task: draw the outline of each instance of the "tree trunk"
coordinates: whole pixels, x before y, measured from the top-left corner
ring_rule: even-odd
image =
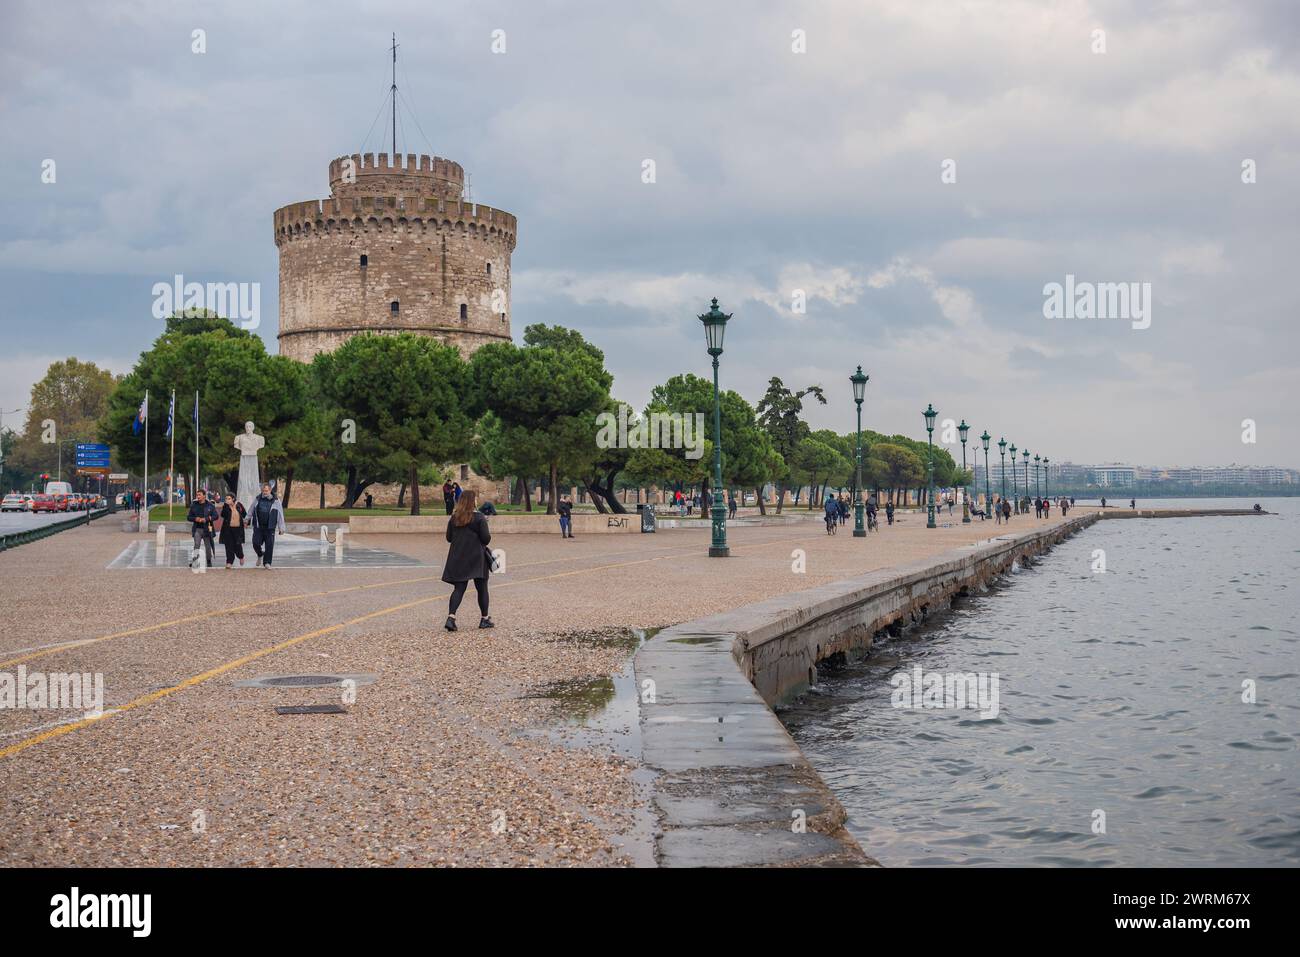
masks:
[[[326,483],[322,481],[320,484],[319,497],[319,508],[323,510],[326,506],[325,499],[325,487]]]
[[[599,514],[607,514],[608,510],[606,506],[606,501],[603,492],[598,491],[592,487],[590,482],[585,483],[586,489],[590,496],[592,502],[596,508]]]
[[[783,509],[785,488],[784,483],[777,483],[776,488],[777,497],[776,510],[777,515],[782,514]]]
[[[405,499],[407,488],[407,483],[403,482],[400,486],[399,491],[399,496],[396,505],[397,508],[402,508],[405,504]]]
[[[409,485],[411,493],[411,502],[410,515],[415,516],[420,516],[420,490],[418,478],[418,468],[416,464],[412,463],[410,467],[410,472]]]
[[[521,479],[523,494],[523,499],[526,512],[532,512],[531,490],[527,479]]]
[[[558,496],[558,461],[551,460],[549,470],[549,483],[546,514],[554,516],[556,503]]]
[[[286,471],[284,493],[282,497],[282,509],[287,510],[289,506],[295,468],[291,465]]]
[[[755,494],[756,502],[759,508],[761,515],[766,515],[766,507],[762,495],[762,487],[760,486],[755,488]]]
[[[512,486],[510,498],[510,504],[516,506],[523,503],[525,495],[525,480],[521,477],[516,476],[516,479]]]

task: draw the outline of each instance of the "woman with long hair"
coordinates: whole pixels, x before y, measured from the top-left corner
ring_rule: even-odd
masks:
[[[459,496],[447,525],[446,538],[449,544],[449,551],[441,578],[445,582],[453,585],[445,627],[449,632],[457,630],[456,613],[464,596],[469,581],[474,581],[481,617],[479,629],[493,628],[494,624],[489,616],[488,576],[491,569],[491,559],[488,547],[491,539],[486,516],[476,510],[476,492],[464,488]]]

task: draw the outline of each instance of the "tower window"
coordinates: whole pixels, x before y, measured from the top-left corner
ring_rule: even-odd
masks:
[[[492,271],[492,266],[491,262],[486,262],[486,274],[490,276]]]
[[[365,254],[360,254],[360,267],[364,268],[368,266],[368,256]]]
[[[390,311],[393,315],[397,315],[399,311],[399,301],[392,301],[390,305]]]
[[[500,315],[500,319],[502,323],[505,323],[506,319],[506,314],[507,313],[503,312]]]
[[[461,321],[467,321],[467,303],[461,303],[459,309],[459,313]]]

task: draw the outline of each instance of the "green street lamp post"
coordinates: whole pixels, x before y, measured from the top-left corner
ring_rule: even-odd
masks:
[[[962,449],[962,462],[963,478],[967,467],[966,458],[966,446],[968,433],[970,427],[965,423],[964,418],[958,428]],[[969,524],[971,521],[969,511],[969,488],[963,485],[963,516],[962,520],[963,524]]]
[[[1049,471],[1048,467],[1049,459],[1045,456],[1043,459],[1043,478],[1044,496],[1045,498],[1050,495],[1048,486],[1049,478]]]
[[[864,506],[862,490],[862,465],[863,453],[861,435],[861,420],[862,406],[865,396],[865,387],[870,377],[863,372],[860,364],[855,374],[850,376],[857,415],[856,464],[856,489],[854,537],[865,537],[867,533],[864,527]]]
[[[1016,469],[1016,454],[1017,450],[1015,445],[1011,444],[1009,447],[1012,469],[1013,491],[1013,512],[1018,515],[1020,511],[1020,503],[1017,490]]]
[[[1005,465],[1005,459],[1007,444],[1005,438],[1001,438],[998,443],[1001,459],[1001,478],[1000,501],[1005,501],[1005,480],[1006,476]]]
[[[1040,481],[1039,477],[1040,461],[1040,456],[1036,454],[1034,457],[1035,479],[1035,494],[1036,498],[1041,498]]]
[[[989,478],[988,455],[991,437],[986,429],[980,437],[984,451],[985,463],[986,491],[986,496],[984,514],[984,518],[987,518],[991,509],[991,493],[989,483]]]
[[[1028,496],[1028,477],[1029,459],[1030,451],[1027,449],[1023,449],[1022,454],[1024,462],[1024,481],[1026,493],[1026,499]]]
[[[698,317],[704,325],[708,354],[712,357],[714,394],[714,490],[711,514],[712,520],[712,541],[708,553],[710,557],[729,557],[729,549],[726,536],[726,507],[723,498],[719,379],[719,357],[722,353],[726,323],[732,316],[719,311],[717,298],[713,298],[711,308],[708,312]]]
[[[923,413],[928,435],[928,459],[927,528],[937,528],[935,517],[934,490],[934,466],[932,437],[937,413],[933,408],[931,403]]]

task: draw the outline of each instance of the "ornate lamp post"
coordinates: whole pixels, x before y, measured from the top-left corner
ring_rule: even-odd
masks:
[[[1049,471],[1048,467],[1049,459],[1046,457],[1043,458],[1043,479],[1044,497],[1046,498],[1050,495],[1048,486],[1049,480]]]
[[[984,513],[986,519],[991,508],[991,493],[989,483],[989,478],[988,455],[991,437],[986,429],[981,436],[981,440],[984,452],[985,462],[986,492],[986,497]]]
[[[709,557],[729,557],[726,535],[726,506],[723,499],[719,380],[719,357],[722,353],[726,322],[731,318],[731,314],[724,314],[719,310],[717,298],[713,298],[710,311],[698,317],[704,325],[708,354],[712,357],[714,388],[714,479],[715,483],[712,506],[712,541],[709,550]]]
[[[863,454],[861,436],[861,418],[862,406],[865,396],[865,387],[870,377],[862,371],[860,364],[855,374],[850,376],[857,413],[855,523],[853,537],[866,537],[866,532],[863,521],[864,507],[862,491],[862,462]]]
[[[1005,459],[1007,444],[1005,438],[1001,438],[998,443],[1001,459],[1001,480],[1000,497],[1003,502],[1005,499],[1005,480],[1006,476],[1005,469]]]
[[[964,417],[958,428],[962,449],[962,463],[963,477],[966,470],[966,446],[968,433],[970,427],[965,423]],[[969,489],[964,484],[963,489],[963,516],[962,520],[964,524],[969,524],[971,520],[969,512]]]
[[[1035,479],[1035,492],[1036,498],[1041,498],[1039,474],[1040,462],[1040,456],[1036,454],[1034,457]]]
[[[1013,489],[1013,512],[1018,515],[1020,511],[1020,504],[1017,490],[1016,469],[1016,454],[1017,450],[1015,445],[1012,443],[1009,447],[1012,469]]]
[[[933,408],[931,403],[923,413],[928,435],[928,457],[927,528],[937,528],[935,517],[934,490],[934,469],[932,436],[937,413]]]
[[[1022,454],[1024,462],[1024,481],[1026,493],[1026,499],[1028,496],[1028,467],[1030,451],[1027,449],[1023,449]]]

